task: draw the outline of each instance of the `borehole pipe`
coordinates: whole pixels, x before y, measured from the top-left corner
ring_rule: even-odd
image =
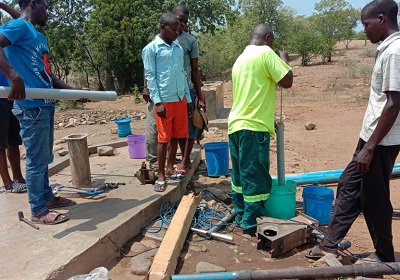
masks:
[[[173,275],[171,280],[229,280],[233,279],[246,280],[258,280],[288,279],[311,278],[333,278],[350,276],[348,277],[366,276],[389,275],[400,274],[400,262],[384,263],[376,263],[367,263],[348,265],[337,267],[322,267],[300,268],[274,269],[268,270],[240,271],[213,273],[193,274]]]
[[[82,98],[87,98],[92,101],[115,101],[117,98],[117,93],[114,91],[90,91],[86,90],[64,89],[57,89],[35,88],[25,88],[26,98],[39,99],[45,99],[68,100],[78,100]],[[0,86],[0,98],[8,98],[10,91],[10,87],[6,87]]]
[[[285,178],[285,168],[284,147],[284,134],[283,113],[283,91],[281,86],[280,89],[280,119],[277,123],[276,138],[277,136],[277,164],[278,182],[278,186],[284,186],[286,185]]]
[[[234,209],[232,209],[226,216],[209,230],[207,231],[210,233],[211,233],[219,231],[220,228],[227,225],[228,222],[233,219],[236,215],[236,213]]]
[[[295,181],[298,185],[315,184],[321,184],[336,183],[339,179],[344,170],[342,168],[337,170],[332,170],[313,172],[297,174],[286,174],[286,180],[290,180]],[[400,176],[400,164],[395,164],[392,173],[392,177],[396,177]],[[278,177],[272,177],[275,179]],[[279,173],[278,176],[279,178]]]

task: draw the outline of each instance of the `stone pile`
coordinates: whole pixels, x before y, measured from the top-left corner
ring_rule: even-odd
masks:
[[[67,113],[56,115],[55,124],[56,129],[75,127],[81,125],[85,125],[106,124],[114,121],[118,119],[126,118],[130,118],[133,120],[142,120],[146,119],[146,113],[126,110],[116,111],[111,110],[109,111],[98,111],[84,111],[79,114],[73,113]]]

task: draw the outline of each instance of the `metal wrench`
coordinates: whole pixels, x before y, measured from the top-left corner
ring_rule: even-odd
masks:
[[[36,229],[39,230],[40,228],[32,222],[28,220],[25,217],[24,219],[23,211],[19,211],[18,214],[19,221],[22,221],[26,223]]]

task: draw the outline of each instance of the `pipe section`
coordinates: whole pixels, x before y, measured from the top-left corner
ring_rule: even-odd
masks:
[[[342,168],[337,170],[331,170],[314,172],[297,174],[286,174],[286,180],[290,180],[295,181],[298,185],[315,184],[321,184],[336,183],[339,179],[344,170]],[[395,164],[392,173],[392,177],[400,176],[400,164]],[[277,179],[274,176],[273,179]],[[279,177],[279,172],[278,175]]]
[[[278,182],[278,186],[284,186],[286,185],[285,176],[285,169],[284,148],[284,125],[282,121],[278,121],[277,124],[277,129],[276,133],[277,139],[277,164]]]
[[[350,276],[348,277],[366,276],[389,275],[400,274],[400,262],[384,263],[380,263],[365,263],[342,266],[343,267],[322,267],[300,268],[274,269],[269,270],[239,271],[215,273],[193,274],[173,275],[171,280],[228,280],[232,279],[249,280],[293,279],[306,278],[333,278]]]
[[[69,100],[78,100],[82,98],[87,98],[92,101],[115,101],[117,98],[117,93],[114,91],[89,91],[85,90],[65,89],[57,89],[35,88],[25,88],[26,94],[26,98],[39,99],[46,99]],[[8,98],[10,91],[10,87],[6,87],[0,86],[0,98]]]

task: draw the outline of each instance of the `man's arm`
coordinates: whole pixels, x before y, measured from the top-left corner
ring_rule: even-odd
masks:
[[[9,100],[20,100],[25,99],[25,89],[24,82],[17,72],[16,71],[11,65],[8,60],[3,49],[5,47],[11,44],[9,40],[1,34],[0,35],[0,71],[2,71],[11,81],[11,89],[10,93],[8,97]]]
[[[21,14],[20,12],[9,6],[4,3],[0,2],[0,8],[4,10],[6,12],[14,19],[19,18]]]
[[[52,84],[54,88],[59,89],[74,89],[74,88],[70,86],[65,83],[60,79],[52,73],[50,75],[52,80]]]
[[[147,104],[150,100],[150,94],[147,83],[147,78],[146,80],[145,75],[143,75],[144,83],[142,94],[143,98]]]
[[[198,58],[191,58],[191,80],[194,86],[195,91],[199,101],[203,101],[201,95],[201,84],[200,73],[198,65]]]
[[[382,113],[378,122],[376,128],[367,142],[359,153],[356,158],[356,166],[358,171],[365,173],[369,171],[369,167],[372,160],[374,151],[376,147],[382,140],[387,134],[390,130],[395,122],[400,110],[400,92],[388,91],[390,92],[386,92],[387,97],[387,101],[383,109]]]
[[[278,83],[282,88],[288,88],[292,87],[293,81],[293,73],[291,69]],[[280,58],[287,64],[288,64],[289,58],[287,51],[280,51],[279,54]]]

